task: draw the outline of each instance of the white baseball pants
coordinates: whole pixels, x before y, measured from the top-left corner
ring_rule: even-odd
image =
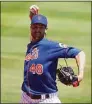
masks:
[[[50,98],[45,98],[44,100],[44,95],[42,95],[42,99],[32,99],[24,92],[22,92],[20,104],[33,104],[38,103],[36,104],[47,103],[60,103],[61,104],[61,102],[58,97],[57,94],[58,93],[50,94]]]

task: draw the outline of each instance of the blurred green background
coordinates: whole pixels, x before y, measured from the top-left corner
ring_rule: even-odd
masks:
[[[62,103],[91,103],[91,2],[1,2],[1,102],[4,103],[16,103],[20,102],[21,92],[21,86],[23,79],[23,67],[26,49],[26,46],[29,41],[29,35],[30,30],[29,29],[30,21],[28,15],[29,17],[29,7],[34,4],[38,5],[40,9],[40,13],[46,16],[47,16],[49,22],[48,23],[47,37],[48,39],[64,43],[81,49],[85,52],[86,56],[86,64],[84,72],[84,78],[79,87],[75,88],[71,86],[66,86],[58,82],[59,96],[60,99]],[[75,61],[76,60],[72,60],[68,59],[68,64],[72,66],[73,67],[75,72],[77,73],[77,67]],[[62,58],[61,60],[60,58],[59,63],[63,65],[65,64]]]

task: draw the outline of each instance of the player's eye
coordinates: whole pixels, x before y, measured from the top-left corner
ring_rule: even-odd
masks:
[[[37,29],[37,26],[32,26],[32,29]]]
[[[44,29],[44,27],[42,26],[37,27],[39,26],[32,26],[32,29],[38,29],[38,28],[40,29]]]
[[[34,29],[38,28],[36,27],[36,26],[32,28]]]
[[[38,28],[42,29],[45,27],[41,26]]]

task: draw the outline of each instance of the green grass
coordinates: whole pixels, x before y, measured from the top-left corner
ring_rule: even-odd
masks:
[[[91,3],[89,2],[1,2],[1,102],[4,103],[16,103],[20,102],[21,92],[21,86],[23,79],[23,75],[24,59],[26,50],[26,46],[29,41],[29,31],[30,33],[29,27],[30,23],[28,15],[29,11],[29,6],[33,4],[37,4],[40,8],[40,13],[47,16],[49,22],[48,23],[47,38],[56,41],[64,43],[81,49],[85,52],[86,56],[86,64],[84,72],[84,78],[79,87],[75,88],[68,86],[68,87],[58,82],[59,96],[60,99],[62,103],[91,103]],[[76,60],[72,60],[68,59],[68,64],[72,66],[74,69],[75,73],[77,73],[77,67],[75,61]],[[64,61],[63,59],[59,59],[59,63],[63,65],[65,65]]]

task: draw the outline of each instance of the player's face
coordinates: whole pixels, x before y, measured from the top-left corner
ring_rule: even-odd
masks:
[[[36,40],[37,41],[43,38],[45,34],[45,31],[46,27],[42,24],[37,24],[39,23],[35,24],[32,24],[30,27],[32,39]]]

